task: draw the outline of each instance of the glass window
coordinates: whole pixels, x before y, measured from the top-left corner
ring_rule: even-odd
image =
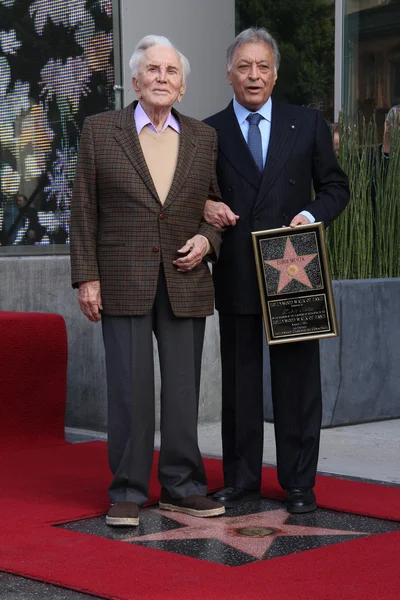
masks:
[[[343,0],[344,28],[343,51],[343,106],[345,113],[355,118],[360,112],[369,120],[375,113],[378,129],[378,135],[382,136],[385,116],[391,107],[400,103],[400,0]]]
[[[85,116],[114,108],[114,92],[112,0],[76,0],[72,3],[61,0],[0,0],[0,251],[5,252],[10,246],[25,247],[25,251],[34,246],[44,246],[49,251],[57,245],[64,248],[69,242],[70,203],[78,149],[79,136]]]
[[[283,1],[271,0],[236,0],[236,26],[237,32],[252,26],[265,27],[277,40],[282,57],[278,77],[273,96],[278,100],[319,109],[324,111],[326,117],[333,122],[334,82],[334,59],[335,15],[334,0],[287,0]]]

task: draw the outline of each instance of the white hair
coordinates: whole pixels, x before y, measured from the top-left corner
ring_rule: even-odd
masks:
[[[400,105],[394,105],[388,112],[385,118],[385,122],[392,126],[400,120]]]
[[[129,63],[132,73],[132,77],[137,78],[141,61],[146,50],[153,46],[162,46],[171,48],[176,51],[181,61],[183,77],[183,83],[186,83],[186,80],[191,71],[189,62],[187,58],[171,43],[169,39],[163,36],[153,35],[147,35],[140,40],[136,46]]]
[[[227,50],[227,69],[229,73],[232,68],[232,64],[233,56],[237,48],[246,43],[251,43],[264,42],[270,46],[274,57],[274,69],[276,74],[280,64],[280,54],[277,42],[269,32],[264,28],[251,27],[238,34]]]

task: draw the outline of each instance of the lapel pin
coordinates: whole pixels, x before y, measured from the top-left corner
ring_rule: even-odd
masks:
[[[291,129],[295,129],[295,125],[291,125]]]

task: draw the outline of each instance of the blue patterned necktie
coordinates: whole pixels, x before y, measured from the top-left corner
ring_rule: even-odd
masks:
[[[261,133],[259,127],[259,123],[263,117],[257,113],[253,113],[248,115],[247,119],[249,122],[248,141],[248,145],[251,153],[261,173],[263,170],[262,142]]]

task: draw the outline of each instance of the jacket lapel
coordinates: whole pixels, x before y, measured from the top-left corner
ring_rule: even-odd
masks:
[[[296,122],[296,118],[291,114],[289,105],[285,105],[278,102],[273,101],[272,106],[272,112],[271,131],[265,167],[262,176],[259,198],[264,197],[276,180],[281,170],[289,158],[294,145],[295,140],[299,132],[299,127]]]
[[[160,203],[160,201],[141,148],[134,118],[134,108],[138,102],[133,102],[128,106],[121,110],[116,132],[115,136],[116,140],[120,145],[143,181],[154,198]]]
[[[261,180],[261,174],[253,158],[241,131],[240,127],[233,109],[232,101],[225,110],[220,113],[219,121],[216,125],[218,136],[219,150],[231,164],[235,170],[241,174],[253,187],[258,188]]]
[[[191,170],[196,153],[197,147],[197,142],[189,119],[188,119],[179,113],[173,108],[172,112],[179,122],[181,127],[179,143],[179,150],[177,164],[172,184],[164,204],[165,208],[171,203],[181,190]]]

